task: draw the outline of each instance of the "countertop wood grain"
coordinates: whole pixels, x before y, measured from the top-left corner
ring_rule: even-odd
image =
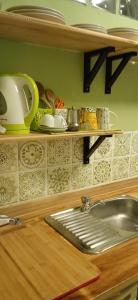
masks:
[[[63,298],[65,300],[107,300],[109,296],[111,297],[120,290],[138,281],[138,238],[134,239],[117,246],[103,253],[104,254],[94,255],[81,253],[78,249],[75,249],[82,261],[86,260],[99,268],[101,272],[100,278],[87,286],[82,288],[70,295]],[[18,216],[22,218],[24,222],[23,224],[19,226],[19,230],[27,225],[27,226],[35,224],[38,222],[43,222],[43,217],[52,212],[55,212],[67,208],[80,205],[80,197],[83,195],[87,195],[92,196],[93,200],[106,199],[119,195],[125,194],[133,196],[138,198],[138,180],[136,177],[135,179],[118,182],[111,184],[94,188],[71,193],[68,193],[47,198],[36,202],[34,201],[18,205],[0,209],[0,214],[7,214],[13,216]],[[17,299],[48,300],[39,293],[38,290],[33,289],[33,286],[27,280],[27,292],[24,288],[26,279],[21,269],[14,264],[14,261],[4,249],[3,244],[1,241],[0,246],[0,265],[4,266],[6,263],[7,271],[1,275],[3,282],[6,282],[7,275],[10,268],[14,269],[16,276],[12,279],[14,289],[17,289]],[[46,224],[45,223],[45,228],[47,228],[47,233],[52,244],[52,235],[56,238],[57,242],[63,240],[68,245],[71,254],[74,247],[61,236]],[[15,230],[11,225],[0,227],[0,236],[4,241],[4,236]],[[8,290],[12,289],[12,284],[8,285]],[[4,298],[1,293],[1,300],[4,300]]]

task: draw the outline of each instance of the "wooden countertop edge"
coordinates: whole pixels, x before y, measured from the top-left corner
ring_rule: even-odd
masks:
[[[71,295],[66,296],[61,299],[68,300],[107,300],[110,293],[110,298],[113,292],[115,293],[133,283],[138,281],[138,237],[114,248],[99,255],[92,255],[81,253],[82,260],[84,256],[101,270],[101,275],[99,279],[88,286],[80,289]],[[83,195],[89,195],[96,201],[100,199],[106,199],[111,198],[117,195],[128,194],[135,197],[138,197],[138,178],[131,179],[113,183],[87,189],[80,190],[75,192],[70,192],[59,195],[49,196],[39,201],[33,201],[26,203],[10,206],[12,207],[4,207],[0,209],[0,214],[6,214],[23,218],[24,223],[21,227],[30,222],[36,222],[43,219],[46,214],[71,207],[80,205],[80,197]],[[0,227],[0,234],[11,231],[11,226],[6,226],[4,227]],[[54,232],[61,240],[62,238],[58,233]],[[49,226],[47,224],[47,231]]]
[[[133,240],[132,240],[113,248],[109,251],[97,256],[92,255],[90,259],[92,263],[100,269],[101,273],[99,279],[94,282],[86,287],[80,289],[73,294],[72,294],[62,299],[65,300],[108,300],[108,298],[111,300],[111,297],[119,295],[119,291],[121,291],[129,286],[133,285],[134,283],[138,282],[138,238]],[[129,250],[133,248],[133,252],[130,256],[130,261],[128,258],[129,254]],[[123,270],[124,265],[123,260],[126,261],[124,271]],[[126,252],[128,254],[125,256]],[[114,260],[115,257],[116,263]],[[131,264],[130,262],[131,259]]]

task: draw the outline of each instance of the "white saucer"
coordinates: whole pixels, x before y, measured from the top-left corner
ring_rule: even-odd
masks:
[[[69,128],[67,127],[61,128],[57,128],[53,127],[52,129],[52,127],[48,127],[43,125],[39,125],[41,126],[39,127],[41,131],[51,133],[57,133],[64,132]]]
[[[85,29],[93,31],[97,31],[101,33],[107,33],[107,31],[105,27],[99,25],[91,24],[87,24],[83,23],[85,24],[75,24],[71,26],[76,27],[81,29]]]
[[[23,10],[33,10],[37,11],[42,10],[46,12],[48,12],[52,14],[53,13],[55,13],[63,17],[64,17],[63,13],[57,10],[50,8],[40,6],[28,5],[20,5],[16,6],[13,6],[6,9],[6,11],[12,12],[13,11],[18,10],[22,11]]]
[[[63,20],[62,18],[55,15],[53,15],[45,13],[42,13],[38,12],[40,13],[34,12],[20,12],[20,15],[22,15],[35,18],[40,19],[47,21],[56,22],[56,23],[65,24],[64,18]]]
[[[60,19],[64,20],[64,17],[63,16],[58,14],[59,13],[54,12],[50,12],[43,9],[36,9],[38,10],[34,9],[20,9],[18,10],[12,10],[12,13],[22,14],[26,15],[27,14],[40,14],[41,16],[41,14],[45,15],[43,14],[53,17],[58,17]]]

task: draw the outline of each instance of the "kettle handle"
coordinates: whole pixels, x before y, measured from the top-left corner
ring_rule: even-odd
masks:
[[[25,117],[24,120],[26,127],[30,126],[31,123],[36,113],[38,108],[39,98],[38,89],[36,84],[34,80],[29,76],[25,74],[21,74],[19,73],[15,75],[19,76],[22,80],[21,81],[22,86],[27,85],[31,94],[32,98],[32,102],[31,107],[28,113]]]

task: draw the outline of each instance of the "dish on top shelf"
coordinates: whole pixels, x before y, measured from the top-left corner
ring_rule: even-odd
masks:
[[[137,42],[138,40],[138,29],[129,28],[119,27],[117,28],[111,28],[107,30],[107,32],[108,34],[116,36],[121,37],[132,40]]]
[[[17,6],[13,6],[6,9],[6,11],[10,11],[8,12],[15,10],[13,11],[18,10],[33,10],[31,9],[36,10],[44,10],[51,13],[56,13],[61,16],[64,17],[64,16],[61,12],[54,9],[40,6],[28,5],[21,5]]]
[[[75,24],[71,26],[76,27],[82,29],[88,29],[86,30],[96,31],[101,33],[105,33],[106,34],[107,32],[106,28],[102,26],[93,24],[87,24],[83,23],[85,24]]]
[[[65,22],[64,15],[58,11],[53,9],[41,7],[39,6],[32,6],[26,5],[28,6],[16,6],[8,8],[6,11],[13,13],[27,16],[36,18],[41,19],[48,21],[56,22],[58,23],[65,24]]]

